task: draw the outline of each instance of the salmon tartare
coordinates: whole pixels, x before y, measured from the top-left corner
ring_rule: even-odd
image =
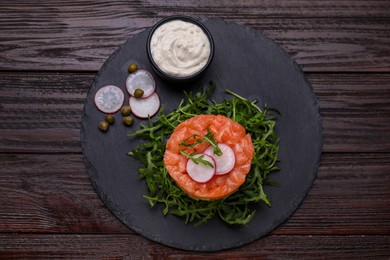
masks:
[[[228,196],[239,188],[245,182],[247,173],[249,173],[254,155],[254,148],[251,137],[246,131],[243,126],[229,118],[221,115],[197,115],[179,124],[175,129],[166,144],[166,149],[164,155],[164,164],[169,174],[177,184],[180,187],[191,197],[200,199],[217,200]],[[222,175],[215,175],[208,181],[204,183],[197,182],[190,177],[186,169],[188,158],[181,153],[182,150],[187,154],[195,153],[200,154],[210,147],[211,143],[202,142],[191,147],[181,145],[182,142],[192,136],[205,136],[210,130],[213,134],[216,142],[229,146],[233,150],[235,157],[234,167],[228,172]]]

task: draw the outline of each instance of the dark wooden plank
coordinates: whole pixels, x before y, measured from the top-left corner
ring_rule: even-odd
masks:
[[[0,254],[7,259],[21,258],[34,259],[50,258],[94,259],[98,258],[111,259],[201,259],[205,258],[220,259],[343,259],[388,259],[390,238],[381,236],[269,236],[239,248],[209,253],[184,251],[171,248],[145,240],[141,237],[133,235],[80,235],[74,234],[70,235],[4,234],[0,234]]]
[[[97,70],[112,53],[129,38],[150,26],[163,17],[179,13],[192,16],[203,16],[218,17],[243,24],[262,31],[282,46],[307,71],[389,71],[390,54],[390,5],[388,1],[345,1],[323,1],[313,4],[309,1],[225,1],[223,5],[213,1],[205,1],[197,3],[178,0],[174,1],[140,1],[104,3],[97,1],[80,1],[76,6],[58,1],[21,3],[16,6],[13,1],[0,3],[0,70]]]
[[[99,233],[118,232],[131,232],[109,212],[94,190],[88,178],[82,156],[78,155],[13,155],[0,155],[0,163],[1,167],[0,174],[0,231],[5,232],[43,232],[95,232]]]
[[[55,128],[45,129],[44,124],[40,124],[38,128],[22,129],[0,129],[1,136],[0,139],[0,152],[4,153],[15,153],[19,152],[24,153],[56,153],[60,152],[79,153],[81,152],[80,137],[80,131],[78,122],[76,122],[75,128]],[[57,118],[59,124],[62,118]]]
[[[370,3],[362,1],[350,1],[346,0],[336,1],[321,1],[314,3],[310,1],[294,0],[290,1],[288,0],[276,1],[268,0],[262,1],[250,0],[240,2],[234,1],[225,1],[223,5],[214,1],[204,1],[200,4],[196,5],[190,1],[182,0],[165,2],[164,0],[159,0],[155,1],[149,1],[145,6],[157,8],[164,14],[171,14],[175,9],[180,8],[185,12],[191,12],[198,11],[207,14],[211,14],[216,12],[216,8],[221,12],[230,17],[236,17],[245,14],[261,19],[265,17],[294,17],[298,18],[315,17],[330,17],[334,18],[341,17],[384,17],[388,14],[388,10],[382,10],[388,6],[388,2],[384,1],[370,1]]]
[[[80,143],[80,123],[83,105],[90,85],[95,75],[94,73],[76,74],[38,73],[0,73],[0,121],[6,123],[0,125],[0,152],[22,153],[57,152],[81,152]],[[318,98],[324,129],[324,152],[390,152],[390,74],[307,74],[309,79]]]
[[[390,11],[386,8],[390,5],[387,0],[370,0],[369,2],[362,0],[342,0],[320,1],[316,2],[301,0],[283,0],[277,1],[269,0],[259,1],[255,0],[237,1],[224,1],[223,5],[215,1],[205,0],[200,3],[195,1],[177,0],[172,0],[168,2],[164,0],[134,1],[124,3],[123,1],[112,1],[109,3],[103,3],[99,1],[87,0],[80,0],[77,6],[58,0],[54,0],[49,2],[33,1],[26,1],[16,4],[11,0],[4,0],[0,3],[4,13],[11,12],[9,16],[15,19],[19,18],[18,13],[28,15],[31,9],[38,14],[45,14],[45,17],[55,17],[54,12],[62,13],[72,18],[82,18],[87,15],[83,13],[82,8],[93,13],[96,18],[104,18],[110,15],[115,11],[117,17],[121,17],[122,12],[131,15],[139,14],[161,16],[171,15],[180,11],[181,14],[189,14],[197,12],[209,15],[217,13],[222,13],[229,17],[240,17],[247,14],[260,19],[267,17],[292,17],[299,18],[322,17],[330,18],[349,17],[353,17],[357,18],[362,17],[368,18],[377,17],[387,17]],[[26,17],[26,21],[32,21],[36,18],[31,15]]]
[[[148,247],[152,243],[139,236],[130,234],[128,235],[89,235],[69,234],[65,235],[61,234],[50,235],[28,234],[24,235],[16,234],[0,234],[0,255],[5,259],[42,259],[51,258],[58,259],[60,258],[71,259],[140,259],[146,257],[150,259]]]
[[[389,236],[275,236],[271,235],[242,247],[211,254],[187,252],[174,250],[156,244],[152,244],[151,254],[155,259],[165,255],[169,259],[193,258],[212,257],[214,259],[311,259],[371,259],[388,259],[390,254],[389,241]]]
[[[69,233],[73,232],[84,233],[132,233],[111,214],[97,196],[86,174],[82,156],[78,154],[63,155],[51,154],[44,155],[26,154],[0,154],[0,212],[0,231],[5,232],[52,232]],[[279,228],[275,230],[273,234],[336,234],[341,235],[360,234],[390,235],[390,192],[389,188],[390,178],[390,154],[325,154],[322,159],[318,175],[305,201],[293,216]]]

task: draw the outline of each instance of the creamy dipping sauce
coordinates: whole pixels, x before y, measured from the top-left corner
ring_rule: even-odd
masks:
[[[161,25],[155,30],[151,38],[150,45],[150,49],[153,60],[160,69],[171,76],[182,77],[190,76],[200,71],[207,64],[210,54],[210,43],[208,38],[204,31],[198,26],[190,22],[179,20],[172,20]]]

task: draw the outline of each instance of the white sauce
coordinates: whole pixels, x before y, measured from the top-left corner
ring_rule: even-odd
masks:
[[[162,71],[172,76],[183,77],[190,76],[201,70],[206,64],[210,55],[210,43],[204,31],[198,26],[192,23],[179,20],[173,20],[163,24],[156,29],[153,34],[151,39],[150,48],[153,60]]]

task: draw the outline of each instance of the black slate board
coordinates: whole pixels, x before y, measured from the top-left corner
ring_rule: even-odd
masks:
[[[93,98],[97,90],[105,84],[114,84],[120,86],[125,92],[125,81],[128,74],[127,65],[135,61],[142,68],[152,71],[146,55],[146,41],[149,28],[129,40],[110,57],[102,67],[92,84],[85,103],[82,119],[81,140],[87,171],[94,187],[105,204],[121,221],[133,230],[151,240],[170,246],[182,249],[200,251],[215,251],[240,246],[258,239],[271,231],[286,220],[298,207],[308,192],[315,178],[321,156],[322,144],[322,131],[320,115],[316,99],[312,89],[300,69],[282,48],[259,32],[233,23],[228,23],[219,19],[205,19],[203,22],[212,34],[215,42],[215,56],[210,68],[203,77],[196,82],[182,87],[195,90],[200,87],[208,86],[208,81],[213,80],[218,85],[214,98],[219,101],[228,97],[222,89],[227,88],[249,99],[256,99],[281,112],[276,129],[281,139],[279,157],[281,170],[271,175],[271,179],[279,183],[278,187],[264,187],[272,202],[272,208],[259,204],[255,218],[248,225],[241,227],[230,227],[216,219],[199,227],[195,227],[174,216],[162,216],[161,207],[151,208],[142,195],[147,194],[147,189],[144,181],[139,180],[137,169],[142,165],[126,154],[142,140],[127,137],[127,134],[139,128],[139,124],[146,122],[138,119],[130,129],[122,126],[120,113],[115,115],[117,121],[107,133],[101,133],[96,126],[105,117],[94,107]],[[155,76],[162,104],[167,104],[166,112],[172,111],[184,97],[182,89],[170,86]]]

